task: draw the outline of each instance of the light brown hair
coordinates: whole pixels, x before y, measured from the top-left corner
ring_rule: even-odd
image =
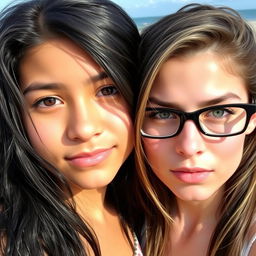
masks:
[[[256,99],[256,42],[255,35],[251,27],[233,9],[222,7],[218,8],[213,6],[193,4],[184,7],[174,14],[169,15],[142,31],[142,40],[139,53],[140,59],[141,88],[138,99],[136,123],[136,162],[141,185],[148,201],[144,198],[142,204],[146,213],[145,236],[145,255],[156,256],[164,255],[164,249],[169,239],[168,228],[172,222],[170,214],[172,208],[175,204],[175,197],[171,192],[154,174],[149,165],[143,148],[140,131],[149,95],[155,79],[163,64],[172,57],[178,57],[196,53],[200,51],[210,50],[219,56],[231,60],[235,67],[232,71],[242,77],[248,89],[250,104]],[[230,256],[239,255],[246,241],[247,232],[255,215],[256,203],[256,132],[255,130],[246,137],[242,160],[236,172],[225,184],[225,194],[220,208],[221,214],[208,249],[208,256]]]

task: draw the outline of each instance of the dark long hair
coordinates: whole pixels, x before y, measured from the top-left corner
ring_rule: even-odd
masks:
[[[31,0],[8,7],[2,11],[0,21],[0,255],[31,255],[78,256],[87,255],[80,238],[81,236],[85,238],[95,255],[100,255],[100,251],[95,234],[90,226],[77,215],[74,202],[66,202],[63,187],[68,188],[65,178],[56,170],[36,154],[29,142],[22,121],[23,98],[19,89],[19,76],[18,72],[19,62],[29,48],[36,46],[51,38],[67,38],[85,50],[105,71],[113,80],[128,103],[132,106],[133,100],[133,93],[136,89],[136,64],[137,46],[139,42],[139,34],[133,21],[120,7],[108,0]],[[117,210],[126,223],[130,224],[132,211],[126,208],[125,204],[120,204],[125,200],[129,176],[133,169],[132,160],[128,159],[108,188],[106,198]]]

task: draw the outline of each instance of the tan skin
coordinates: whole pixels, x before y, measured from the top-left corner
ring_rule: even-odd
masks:
[[[73,193],[78,213],[88,222],[95,232],[99,241],[102,256],[121,256],[129,256],[133,255],[133,249],[123,231],[117,212],[105,203],[105,196],[107,185],[112,181],[122,164],[131,152],[133,145],[132,125],[128,105],[113,82],[88,54],[73,43],[65,39],[53,39],[46,42],[29,50],[21,62],[20,66],[21,88],[24,95],[27,108],[24,114],[24,122],[31,143],[38,154],[56,167],[67,179]],[[89,245],[84,241],[86,249]]]
[[[102,254],[107,256],[116,255],[120,255],[120,251],[125,256],[133,255],[133,252],[122,229],[118,216],[115,210],[109,207],[104,204],[103,196],[100,191],[96,196],[93,192],[91,197],[87,192],[85,196],[81,194],[76,196],[76,202],[78,202],[78,211],[88,222],[95,232],[99,241],[100,246]],[[92,251],[88,247],[86,241],[84,241],[86,246],[89,250],[92,256],[93,255]],[[86,200],[86,205],[81,203]],[[130,233],[130,238],[132,242],[132,237]]]

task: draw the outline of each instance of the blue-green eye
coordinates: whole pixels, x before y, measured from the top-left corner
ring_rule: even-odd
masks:
[[[112,86],[106,86],[100,89],[98,93],[97,92],[97,96],[110,96],[115,95],[119,92],[117,88],[115,86],[111,85]]]
[[[151,111],[149,115],[150,118],[157,119],[174,119],[175,117],[174,113],[170,111],[166,110],[160,110],[156,111]]]
[[[215,118],[222,118],[230,114],[234,114],[232,113],[234,112],[228,109],[217,109],[209,111],[208,116]]]
[[[217,118],[218,118],[222,117],[225,113],[225,111],[221,109],[217,109],[217,110],[212,111],[212,115]]]
[[[167,119],[171,117],[171,113],[167,111],[162,111],[164,112],[160,112],[154,116],[160,119]]]

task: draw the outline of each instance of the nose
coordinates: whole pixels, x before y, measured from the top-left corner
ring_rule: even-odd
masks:
[[[69,118],[67,126],[67,135],[70,140],[83,141],[87,141],[91,139],[92,137],[100,135],[102,132],[102,127],[101,123],[102,119],[102,114],[100,110],[100,106],[96,104],[98,103],[82,100],[77,100],[76,104],[73,105],[69,113]]]
[[[181,132],[177,137],[176,144],[176,152],[181,155],[185,157],[189,157],[202,154],[204,150],[204,142],[202,136],[202,135],[192,120],[187,120],[185,123]]]

